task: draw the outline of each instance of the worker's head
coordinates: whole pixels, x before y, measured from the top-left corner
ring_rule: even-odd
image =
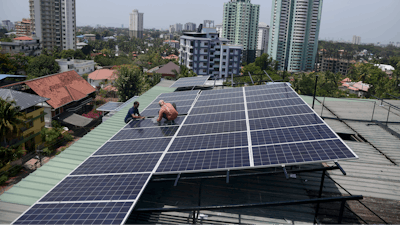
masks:
[[[136,100],[133,104],[134,107],[137,108],[139,107],[139,102],[137,101]]]
[[[160,106],[163,106],[164,105],[164,101],[162,100],[160,100],[159,103]]]

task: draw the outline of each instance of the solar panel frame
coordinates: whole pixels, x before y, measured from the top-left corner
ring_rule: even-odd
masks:
[[[170,88],[187,87],[197,86],[201,86],[205,84],[206,82],[210,77],[211,76],[204,76],[202,77],[189,77],[181,78],[179,79],[170,86]]]

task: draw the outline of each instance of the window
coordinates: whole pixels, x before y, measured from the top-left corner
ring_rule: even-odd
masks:
[[[204,59],[208,59],[208,56],[204,56]]]
[[[223,51],[225,54],[227,52],[225,48]]]
[[[42,123],[45,121],[44,114],[43,115],[42,114],[40,118]]]

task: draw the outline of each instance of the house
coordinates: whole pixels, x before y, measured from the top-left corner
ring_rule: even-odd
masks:
[[[171,77],[175,77],[174,69],[175,70],[179,73],[180,71],[180,67],[173,62],[169,62],[169,63],[163,66],[154,72],[158,73],[162,75],[162,77],[168,76]]]
[[[97,70],[89,74],[88,78],[88,82],[94,87],[99,87],[101,86],[100,83],[105,82],[111,81],[112,83],[117,77],[116,70],[108,69],[99,69],[101,70]]]
[[[8,145],[11,145],[16,147],[22,145],[25,149],[30,150],[34,150],[42,142],[40,134],[41,130],[45,127],[45,121],[44,119],[45,115],[44,108],[37,105],[51,99],[35,95],[13,90],[7,89],[0,89],[0,98],[4,100],[10,102],[14,100],[15,104],[23,114],[23,118],[19,118],[25,122],[22,124],[18,125],[18,131],[15,133],[11,133],[6,136]],[[4,140],[0,140],[1,143]]]
[[[44,119],[45,119],[46,126],[50,126],[53,119],[65,112],[73,112],[84,111],[87,104],[92,102],[95,96],[95,89],[75,71],[71,71],[45,76],[1,87],[4,88],[18,90],[22,90],[26,93],[33,94],[50,99],[38,104],[43,107],[46,114]]]
[[[80,42],[76,44],[77,49],[81,49],[89,44],[86,43],[84,42]]]
[[[96,40],[96,35],[94,34],[84,34],[84,39],[94,41]]]
[[[95,60],[86,60],[68,59],[56,59],[56,62],[59,64],[61,73],[68,71],[75,70],[78,74],[82,76],[83,74],[92,72],[96,69],[95,68],[96,63],[93,61]]]
[[[161,58],[164,59],[175,60],[179,60],[179,57],[175,55],[171,54],[171,55],[163,57]]]
[[[23,75],[16,75],[4,74],[0,74],[0,87],[3,86],[18,82],[25,80],[27,76]]]
[[[180,44],[179,41],[175,40],[165,40],[163,43],[163,45],[167,45],[166,44],[170,45],[170,47],[179,49],[180,48]]]
[[[352,81],[348,78],[345,78],[345,79],[341,81],[342,85],[339,89],[346,91],[350,92],[348,93],[357,94],[359,98],[360,97],[366,96],[366,94],[371,86],[370,84],[366,84],[361,81],[357,82],[350,82]]]
[[[26,55],[27,56],[36,56],[41,54],[41,49],[42,49],[40,41],[40,38],[24,36],[22,37],[14,38],[13,42],[0,42],[0,46],[1,48],[0,52],[4,54],[8,53],[11,54],[15,54],[22,53]]]

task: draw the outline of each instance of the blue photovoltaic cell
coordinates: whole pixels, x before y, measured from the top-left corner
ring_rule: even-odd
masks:
[[[161,109],[157,108],[159,109],[148,109],[144,110],[141,114],[141,116],[149,117],[152,116],[154,117],[159,115],[159,110]],[[177,108],[176,109],[179,115],[186,114],[187,114],[191,107],[192,106],[177,106]]]
[[[265,108],[280,107],[285,106],[300,105],[304,105],[304,102],[299,98],[291,98],[293,99],[275,100],[270,101],[252,102],[247,104],[248,110],[258,109]]]
[[[244,110],[244,105],[242,102],[241,104],[223,105],[216,106],[202,107],[193,108],[190,114],[192,115],[209,113],[226,112],[237,111]]]
[[[324,122],[315,114],[304,114],[302,115],[298,115],[279,117],[266,118],[250,120],[249,119],[250,129],[251,130],[267,129],[276,128],[281,128],[295,126],[309,125],[316,124],[321,124]]]
[[[227,88],[229,89],[213,90],[209,90],[203,91],[202,90],[201,95],[205,96],[203,95],[217,95],[231,93],[237,92],[241,92],[243,91],[242,88]]]
[[[107,103],[103,105],[96,109],[98,111],[112,111],[114,110],[123,104],[125,103],[121,102],[107,102]]]
[[[282,164],[296,163],[313,162],[334,160],[341,159],[357,158],[341,141],[337,139],[338,140],[332,140],[309,142],[286,144],[266,146],[254,147],[252,148],[253,152],[254,164],[256,166],[262,166]]]
[[[206,135],[199,136],[179,137],[175,138],[174,142],[173,142],[168,151],[171,152],[176,151],[197,150],[204,149],[225,148],[234,147],[247,146],[248,144],[247,136],[247,132],[240,132],[236,133],[228,133],[224,134]]]
[[[161,97],[169,97],[180,96],[197,95],[199,92],[199,90],[194,90],[192,91],[178,91],[170,93],[165,93],[158,95]]]
[[[234,92],[230,93],[214,95],[202,95],[202,93],[198,99],[198,100],[202,101],[200,100],[211,100],[216,99],[231,98],[235,98],[243,96],[243,92]]]
[[[235,120],[242,120],[246,118],[245,115],[245,111],[238,111],[234,112],[228,112],[212,114],[207,114],[207,116],[201,115],[191,115],[187,116],[187,118],[185,122],[185,125],[192,124],[204,123],[213,122],[217,122]]]
[[[292,91],[293,90],[289,87],[285,87],[283,88],[265,89],[254,90],[252,91],[246,90],[246,96],[264,95],[280,93],[283,93]]]
[[[252,102],[266,101],[270,100],[281,99],[285,99],[294,98],[298,97],[298,95],[292,91],[285,93],[273,94],[265,95],[247,96],[246,94],[246,99],[247,103]]]
[[[36,204],[17,220],[14,224],[122,224],[124,218],[133,204],[133,202],[103,202],[99,203],[70,203],[48,204]]]
[[[195,100],[197,96],[198,95],[191,95],[185,96],[187,95],[181,95],[183,96],[179,96],[163,97],[159,97],[154,100],[153,103],[158,103],[160,99],[161,100],[164,100],[164,102],[171,103],[176,102],[174,101],[178,101]]]
[[[325,125],[314,125],[316,126],[311,126],[291,128],[268,130],[252,131],[251,134],[252,146],[270,144],[285,143],[302,141],[306,141],[322,139],[337,138],[337,136]]]
[[[157,138],[155,139],[144,139],[124,141],[112,141],[108,142],[101,147],[98,151],[96,151],[94,155],[107,155],[116,154],[139,153],[160,152],[164,151],[168,144],[171,140],[171,138]]]
[[[155,123],[151,120],[153,119],[146,119],[142,120],[134,120],[127,124],[124,129],[135,128],[150,128],[164,126],[169,126],[173,123],[166,121],[164,118],[159,126],[158,123]],[[186,117],[184,116],[179,116],[174,120],[175,124],[176,125],[180,125],[184,119]]]
[[[195,135],[201,134],[222,133],[227,132],[242,131],[246,131],[247,129],[246,123],[245,119],[240,121],[233,121],[217,123],[198,124],[194,125],[183,125],[180,130],[178,134],[178,136],[182,136]]]
[[[121,173],[147,172],[151,172],[158,161],[162,154],[160,153],[155,153],[151,154],[146,154],[126,155],[110,156],[90,157],[72,173],[72,175],[91,174]]]
[[[164,127],[151,128],[125,129],[120,131],[110,140],[117,140],[136,139],[148,138],[161,137],[165,137],[174,136],[175,133],[179,127],[180,126],[162,126]]]
[[[65,201],[89,201],[112,200],[135,200],[151,174],[149,172],[144,174],[113,175],[97,176],[84,176],[68,177],[60,183],[40,200],[40,202]]]
[[[207,100],[201,101],[197,101],[194,107],[209,106],[217,105],[232,104],[242,103],[244,102],[244,98],[242,97],[237,97],[239,98],[234,98],[218,99],[206,101]]]
[[[204,83],[208,80],[210,76],[204,76],[202,77],[189,77],[181,78],[179,79],[170,86],[171,88],[174,87],[184,87],[199,86],[204,85]]]
[[[277,108],[264,109],[252,110],[248,111],[248,113],[249,119],[258,118],[269,117],[280,116],[298,114],[311,113],[313,112],[308,106],[304,105],[299,105],[301,106],[296,106]]]
[[[244,148],[222,149],[218,150],[200,151],[181,152],[171,153],[167,153],[164,158],[157,170],[158,172],[184,171],[199,170],[220,169],[250,166],[248,148],[246,147]]]
[[[189,106],[193,104],[194,100],[183,100],[185,101],[180,101],[170,102],[172,103],[170,104],[175,103],[177,107],[184,106]],[[147,109],[160,109],[160,106],[158,102],[154,102],[156,103],[153,103],[146,108]]]
[[[257,85],[245,87],[245,91],[259,90],[262,89],[262,90],[269,89],[284,87],[287,87],[287,84],[285,83],[271,83],[267,85]]]

